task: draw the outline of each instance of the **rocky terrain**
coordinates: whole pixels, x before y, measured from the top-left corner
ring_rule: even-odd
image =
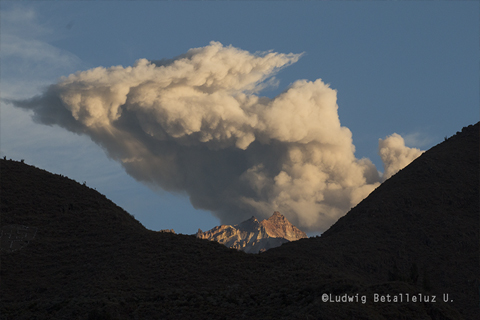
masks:
[[[205,239],[168,232],[155,232],[146,229],[128,213],[91,188],[59,175],[52,174],[24,163],[10,160],[0,160],[0,227],[2,231],[0,257],[0,319],[368,319],[477,319],[480,310],[479,219],[479,123],[462,130],[426,152],[380,186],[321,236],[289,242],[260,254],[248,254]]]
[[[196,234],[197,238],[216,241],[230,248],[244,251],[247,253],[255,253],[264,252],[269,249],[280,246],[284,243],[301,239],[307,237],[306,233],[300,230],[290,223],[283,215],[276,211],[271,217],[260,222],[253,216],[249,219],[239,224],[233,226],[229,225],[224,225],[218,226],[208,231],[203,232],[199,229],[198,233]]]

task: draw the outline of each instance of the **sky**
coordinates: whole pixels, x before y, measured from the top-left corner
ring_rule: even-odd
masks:
[[[236,224],[253,215],[266,219],[276,208],[310,235],[319,234],[387,178],[419,155],[463,127],[479,121],[479,2],[281,2],[251,2],[0,2],[0,155],[84,182],[135,216],[143,225],[152,230],[173,229],[178,233],[193,234],[199,229],[208,230],[221,223]]]

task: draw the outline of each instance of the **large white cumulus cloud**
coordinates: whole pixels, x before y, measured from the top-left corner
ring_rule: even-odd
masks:
[[[187,192],[194,206],[212,211],[224,223],[237,223],[253,215],[265,219],[275,210],[279,210],[298,226],[307,231],[323,231],[376,188],[382,179],[369,159],[355,159],[351,130],[341,126],[338,116],[336,91],[320,80],[312,81],[298,80],[274,99],[258,96],[259,91],[275,81],[273,76],[282,68],[297,61],[302,54],[283,54],[270,52],[255,54],[212,41],[209,46],[192,49],[175,59],[155,61],[139,60],[131,67],[101,67],[73,74],[52,85],[41,95],[28,100],[13,102],[17,106],[34,110],[34,119],[41,123],[61,126],[71,131],[88,135],[105,149],[108,156],[122,163],[127,172],[139,181],[171,191]],[[387,164],[385,173],[388,177],[419,155],[394,140],[396,135],[380,142],[382,158]]]

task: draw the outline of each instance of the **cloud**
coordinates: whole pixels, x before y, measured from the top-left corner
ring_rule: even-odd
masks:
[[[14,6],[0,11],[0,15],[2,20],[2,33],[16,36],[21,38],[28,39],[47,38],[52,35],[52,30],[45,24],[39,23],[37,13],[33,8],[25,7],[16,3]]]
[[[416,148],[410,148],[405,146],[404,140],[399,134],[394,133],[383,140],[379,138],[379,153],[381,157],[382,161],[384,165],[384,170],[383,179],[385,180],[389,178],[397,172],[405,167],[418,157],[424,152]]]
[[[77,70],[85,64],[75,55],[52,45],[48,42],[62,37],[56,31],[44,24],[40,23],[36,12],[31,8],[26,8],[17,4],[13,8],[1,10],[0,15],[2,22],[0,42],[0,54],[2,93],[2,98],[25,97],[33,95],[47,83],[54,81],[60,76]]]
[[[414,147],[423,147],[427,146],[433,142],[434,140],[429,136],[425,133],[421,132],[414,132],[403,136],[406,145],[408,145]]]
[[[104,149],[109,157],[121,163],[128,174],[154,188],[187,193],[194,207],[210,210],[222,223],[233,224],[255,215],[261,219],[269,217],[273,211],[278,210],[304,231],[323,231],[376,188],[381,180],[375,167],[369,159],[356,159],[351,130],[341,126],[337,110],[337,92],[319,79],[315,81],[298,80],[272,100],[257,93],[270,84],[275,83],[274,76],[281,69],[297,61],[302,55],[268,52],[253,54],[215,41],[204,47],[191,49],[181,56],[169,60],[149,61],[141,58],[131,67],[114,66],[109,68],[100,67],[69,75],[51,86],[40,95],[27,100],[12,101],[15,106],[34,111],[34,121],[49,125],[57,125],[75,133],[87,135]],[[386,157],[389,175],[411,159],[413,155],[395,151],[393,138],[387,138]]]

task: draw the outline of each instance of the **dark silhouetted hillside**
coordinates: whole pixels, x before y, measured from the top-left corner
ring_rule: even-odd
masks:
[[[479,166],[479,123],[462,129],[452,137],[429,150],[405,168],[385,182],[317,239],[299,240],[266,253],[275,256],[294,255],[315,257],[319,264],[335,267],[356,275],[370,283],[384,283],[388,281],[415,284],[427,292],[439,296],[447,292],[455,307],[468,319],[475,319],[480,313],[479,221],[480,217]]]
[[[2,234],[0,281],[0,319],[477,319],[479,307],[479,124],[468,128],[428,151],[383,184],[320,237],[291,242],[258,255],[249,255],[214,242],[190,236],[148,230],[126,212],[94,190],[69,179],[16,161],[0,160],[0,191],[1,229],[7,231],[22,225],[16,235]],[[372,301],[375,294],[437,295],[437,302],[381,303]],[[358,294],[359,300],[352,302],[321,302],[324,293],[340,297],[347,295],[354,297]],[[15,250],[9,249],[5,242],[30,231],[35,230]],[[442,293],[448,293],[453,302],[442,303]],[[368,299],[365,304],[361,302],[362,295]]]

